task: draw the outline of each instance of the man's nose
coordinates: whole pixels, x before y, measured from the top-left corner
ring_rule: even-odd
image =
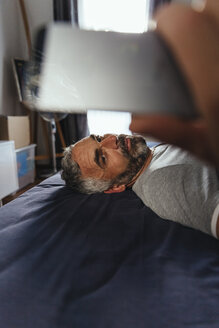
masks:
[[[118,148],[117,143],[117,137],[115,135],[111,135],[109,136],[108,136],[105,138],[100,142],[102,148],[103,147],[111,149],[116,149]]]

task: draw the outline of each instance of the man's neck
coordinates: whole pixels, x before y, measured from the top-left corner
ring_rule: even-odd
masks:
[[[127,188],[133,186],[133,185],[142,173],[143,173],[150,163],[153,157],[153,152],[149,147],[148,149],[147,156],[143,165],[141,168],[133,178],[126,186]]]

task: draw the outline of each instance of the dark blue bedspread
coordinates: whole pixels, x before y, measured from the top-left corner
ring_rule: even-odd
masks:
[[[0,328],[145,328],[176,328],[180,327],[203,328],[219,328],[219,241],[202,233],[159,218],[137,198],[132,191],[116,194],[83,195],[75,193],[64,186],[59,173],[24,194],[14,201],[0,209]]]

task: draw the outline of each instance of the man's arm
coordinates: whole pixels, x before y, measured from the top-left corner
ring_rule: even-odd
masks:
[[[174,55],[182,71],[193,96],[201,117],[198,121],[187,121],[171,117],[142,115],[142,117],[134,116],[130,125],[130,129],[134,132],[152,136],[168,143],[172,143],[190,151],[197,156],[203,159],[211,162],[219,166],[219,103],[219,1],[212,0],[208,0],[203,11],[199,12],[194,10],[188,6],[180,4],[171,4],[162,8],[157,14],[157,31],[166,42]]]

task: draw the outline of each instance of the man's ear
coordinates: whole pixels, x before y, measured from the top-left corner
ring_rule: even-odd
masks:
[[[117,193],[122,192],[126,189],[126,185],[123,184],[123,185],[116,186],[116,185],[105,191],[103,192],[106,193]]]

